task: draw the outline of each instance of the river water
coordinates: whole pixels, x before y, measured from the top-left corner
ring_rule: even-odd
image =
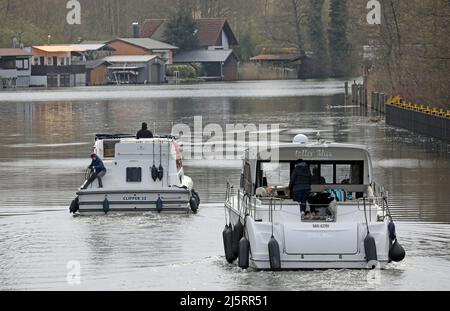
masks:
[[[311,81],[271,81],[172,86],[137,86],[0,92],[0,290],[366,290],[450,290],[450,146],[440,141],[388,126],[373,114],[345,102],[342,80]],[[202,199],[201,209],[197,215],[156,215],[72,217],[67,208],[82,180],[95,133],[135,133],[144,120],[159,134],[168,133],[173,123],[193,124],[195,116],[203,116],[203,124],[267,124],[280,126],[280,140],[290,141],[296,133],[304,133],[313,139],[318,131],[325,140],[366,144],[373,158],[375,180],[389,190],[391,207],[397,223],[399,239],[407,252],[407,258],[401,263],[393,263],[384,271],[339,270],[272,272],[243,271],[225,262],[221,235],[224,225],[223,203],[226,180],[238,181],[240,161],[224,160],[185,160],[185,171],[194,181]],[[68,284],[67,275],[75,266],[80,268],[80,284]]]

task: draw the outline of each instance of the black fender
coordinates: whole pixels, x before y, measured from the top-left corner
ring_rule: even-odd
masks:
[[[70,213],[75,214],[79,209],[79,198],[78,196],[73,200],[72,201],[70,205],[70,208],[69,209]]]

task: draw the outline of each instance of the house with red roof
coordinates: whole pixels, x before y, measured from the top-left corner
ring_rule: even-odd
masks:
[[[233,48],[239,44],[226,18],[204,18],[195,20],[198,26],[198,30],[199,45],[197,49],[188,51],[177,51],[174,56],[173,64],[201,64],[203,69],[203,78],[209,80],[219,80],[232,81],[238,79],[238,72],[239,60],[238,56],[234,53]],[[164,33],[169,20],[167,19],[146,19],[140,29],[140,34],[141,38],[149,38],[160,41],[165,41]]]

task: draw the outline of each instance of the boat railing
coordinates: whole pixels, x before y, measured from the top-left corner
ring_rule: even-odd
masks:
[[[271,212],[281,211],[286,204],[286,199],[273,196],[262,197],[258,198],[244,193],[237,189],[229,182],[227,182],[225,203],[236,209],[240,215],[249,215],[254,217],[257,211],[266,211]],[[368,212],[370,221],[372,221],[372,211],[378,212],[381,208],[382,214],[380,215],[382,219],[390,215],[389,207],[387,197],[387,193],[379,191],[378,193],[384,194],[381,196],[377,196],[358,198],[344,202],[340,201],[332,201],[336,204],[345,205],[347,204],[356,205],[358,210]],[[328,207],[330,204],[312,204],[308,203],[308,206],[314,208],[319,208]]]
[[[130,134],[96,134],[95,136],[95,140],[112,140],[117,139],[132,138],[136,138],[136,135]],[[174,136],[169,134],[165,134],[167,135],[154,135],[153,139],[154,138],[171,139],[176,139],[178,138]]]
[[[382,219],[383,221],[386,216],[390,216],[389,206],[388,205],[386,196],[378,196],[374,197],[368,197],[360,198],[356,199],[358,210],[362,211],[369,212],[369,220],[372,221],[372,211],[378,212],[381,208],[382,213],[381,215],[377,215],[377,217]]]

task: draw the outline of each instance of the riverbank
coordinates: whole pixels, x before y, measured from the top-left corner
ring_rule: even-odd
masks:
[[[164,98],[180,98],[229,97],[283,97],[306,96],[326,96],[340,94],[344,93],[344,80],[328,79],[326,80],[293,80],[283,81],[283,80],[261,81],[218,82],[174,85],[170,84],[158,85],[146,85],[104,86],[50,89],[17,89],[13,91],[0,91],[0,102],[36,102],[59,101],[71,101],[129,99]]]

